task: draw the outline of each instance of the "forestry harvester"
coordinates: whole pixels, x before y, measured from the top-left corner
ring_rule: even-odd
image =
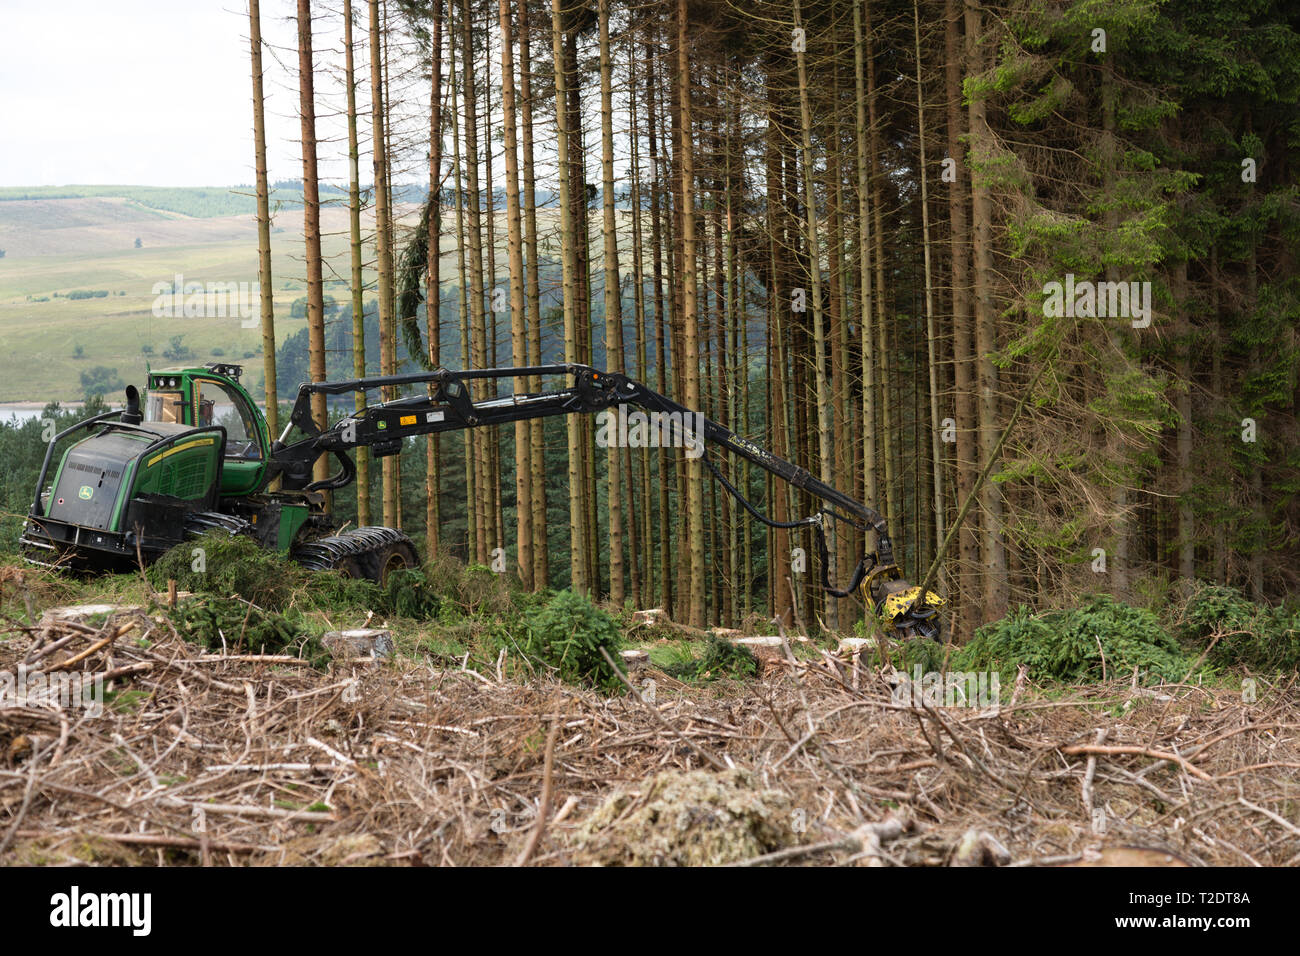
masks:
[[[379,457],[400,453],[407,437],[568,414],[592,414],[622,406],[639,406],[666,432],[662,442],[695,447],[713,476],[757,519],[773,527],[812,527],[820,550],[822,586],[838,598],[858,593],[878,617],[900,635],[939,637],[938,596],[908,585],[895,561],[886,523],[880,514],[783,459],[626,376],[572,364],[456,371],[445,370],[301,385],[287,426],[278,438],[271,436],[264,416],[239,381],[242,368],[216,362],[202,367],[151,370],[145,397],[128,385],[125,409],[92,417],[59,433],[50,441],[21,541],[29,561],[90,570],[123,570],[154,560],[175,545],[210,531],[247,536],[309,568],[382,581],[391,570],[419,564],[409,537],[390,527],[360,527],[338,532],[325,507],[325,492],[346,487],[357,475],[350,451],[363,446]],[[825,502],[820,511],[796,521],[776,523],[763,516],[715,466],[700,441],[721,447]],[[876,533],[876,551],[863,555],[845,589],[835,589],[829,581],[825,526],[831,520]],[[371,405],[320,430],[310,414],[313,394],[333,395],[418,384],[428,392]],[[565,379],[565,385],[550,391],[471,400],[470,382],[532,376]],[[326,479],[312,481],[313,465],[322,456],[333,456],[338,470]],[[58,441],[86,431],[67,448],[49,480]]]

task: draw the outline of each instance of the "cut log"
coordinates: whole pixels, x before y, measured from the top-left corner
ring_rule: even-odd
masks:
[[[92,618],[99,618],[98,624],[104,623],[111,617],[126,616],[142,614],[144,609],[140,607],[109,604],[83,604],[50,608],[43,613],[39,623],[41,628],[53,628],[65,623],[86,625]]]
[[[1168,850],[1159,848],[1122,846],[1085,850],[1079,860],[1058,864],[1067,867],[1189,867],[1193,865],[1182,857]]]
[[[730,639],[733,645],[747,649],[761,660],[768,659],[780,659],[784,657],[783,641],[780,637],[772,636],[748,636],[744,637],[734,637]]]
[[[649,663],[650,658],[647,651],[634,649],[620,651],[620,656],[625,667],[629,672],[643,667]]]
[[[362,657],[383,658],[389,657],[394,653],[395,647],[390,630],[383,629],[353,629],[328,632],[322,636],[321,643],[335,659],[346,659]]]

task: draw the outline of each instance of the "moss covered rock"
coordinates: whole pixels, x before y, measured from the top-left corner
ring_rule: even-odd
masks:
[[[575,835],[576,860],[584,865],[674,866],[707,866],[738,862],[792,845],[797,841],[791,826],[791,801],[783,792],[759,789],[751,773],[738,769],[719,773],[710,771],[666,771],[637,787],[619,790],[591,815]]]

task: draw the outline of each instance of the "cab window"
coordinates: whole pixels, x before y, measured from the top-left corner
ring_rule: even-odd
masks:
[[[225,428],[227,436],[226,457],[244,460],[260,459],[256,428],[245,403],[241,396],[223,384],[215,381],[201,380],[196,383],[198,406],[197,426],[217,425]]]
[[[182,424],[184,420],[184,409],[185,403],[179,391],[155,391],[149,393],[146,414],[146,420],[152,422]]]

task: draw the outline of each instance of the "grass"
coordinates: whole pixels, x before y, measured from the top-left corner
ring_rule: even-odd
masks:
[[[104,197],[134,196],[137,187],[75,187],[0,187],[0,246],[9,252],[0,262],[0,403],[81,400],[80,373],[97,365],[116,369],[122,381],[142,385],[147,361],[141,347],[153,347],[152,366],[172,365],[161,356],[172,336],[181,334],[199,364],[218,359],[243,363],[246,368],[244,383],[256,397],[263,393],[260,328],[243,329],[239,318],[162,318],[153,316],[154,285],[182,274],[186,281],[258,284],[258,258],[255,232],[247,218],[190,218],[130,203],[84,211],[66,227],[69,234],[93,225],[94,249],[23,256],[24,240],[42,235],[44,244],[61,249],[73,240],[50,239],[59,225],[54,203],[5,203],[30,194],[48,199],[71,194]],[[300,212],[289,205],[273,213],[272,264],[277,341],[281,343],[306,325],[306,319],[290,319],[290,306],[306,292]],[[350,260],[345,213],[337,207],[328,207],[322,240],[327,294],[346,302]],[[135,249],[132,241],[152,221],[168,226],[167,239]],[[559,254],[549,245],[557,214],[553,209],[539,210],[543,255]],[[453,236],[443,236],[443,276],[455,276],[456,262]],[[109,290],[107,298],[67,300],[66,293],[77,289]],[[498,262],[505,259],[504,216],[498,221]],[[630,236],[631,216],[620,210],[620,232]],[[363,275],[369,289],[375,282],[372,267]],[[102,248],[106,231],[115,247]],[[134,216],[125,216],[122,208],[134,208]],[[373,246],[364,255],[373,260]]]
[[[181,274],[189,281],[257,282],[256,248],[241,240],[154,249],[126,250],[116,254],[92,257],[69,255],[0,260],[0,401],[73,401],[81,398],[80,373],[98,364],[117,369],[122,380],[143,385],[147,358],[156,367],[172,364],[161,356],[173,335],[182,335],[199,362],[213,361],[213,349],[221,349],[226,360],[241,361],[248,367],[250,386],[261,391],[261,329],[243,329],[240,318],[163,318],[153,316],[154,284]],[[281,342],[307,324],[304,319],[289,319],[290,303],[303,294],[303,285],[292,277],[299,268],[287,242],[280,242],[273,265],[277,288],[275,298],[277,339]],[[108,289],[109,297],[74,300],[55,295],[78,289]],[[142,354],[143,346],[153,347],[153,356]]]
[[[101,198],[125,198],[132,204],[146,209],[166,211],[199,218],[250,214],[256,211],[255,199],[248,189],[237,191],[224,187],[167,187],[116,185],[69,185],[65,186],[13,187],[0,187],[0,201],[55,199]]]

